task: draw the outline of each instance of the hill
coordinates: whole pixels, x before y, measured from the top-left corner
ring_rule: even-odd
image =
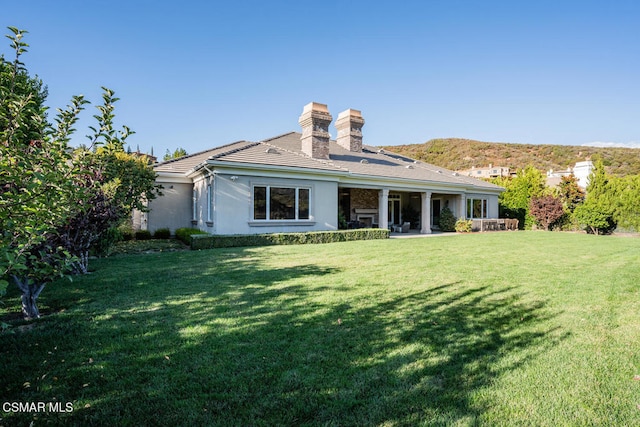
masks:
[[[393,152],[453,170],[461,170],[473,167],[485,167],[489,165],[508,167],[512,169],[521,169],[530,164],[544,172],[550,169],[557,170],[566,170],[568,166],[573,167],[576,162],[601,157],[608,173],[615,176],[623,176],[640,174],[640,149],[626,148],[611,148],[557,145],[545,145],[502,143],[496,143],[454,138],[434,139],[422,144],[417,144],[379,147]]]

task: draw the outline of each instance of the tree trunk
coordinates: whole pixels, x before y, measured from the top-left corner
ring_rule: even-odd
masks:
[[[72,264],[72,269],[74,274],[83,275],[88,273],[88,267],[89,253],[87,249],[83,251],[82,250],[78,256],[77,254],[78,260]]]
[[[14,275],[11,277],[22,292],[21,301],[22,299],[22,312],[26,321],[40,317],[39,311],[37,305],[37,299],[45,286],[45,283],[34,283],[28,278],[21,279]]]

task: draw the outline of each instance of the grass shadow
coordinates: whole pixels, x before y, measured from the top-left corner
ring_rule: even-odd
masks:
[[[543,301],[524,300],[515,288],[470,287],[458,282],[436,284],[415,292],[408,287],[392,293],[381,284],[367,294],[356,294],[343,283],[342,270],[314,264],[270,265],[251,249],[229,249],[197,254],[187,252],[111,261],[105,274],[79,279],[78,286],[64,285],[48,298],[45,305],[62,313],[42,320],[29,332],[0,335],[2,357],[15,357],[0,389],[4,401],[73,401],[73,414],[36,414],[42,422],[85,425],[128,424],[181,425],[394,425],[478,423],[488,403],[482,394],[497,378],[557,344],[563,337],[547,327],[552,316]],[[31,422],[35,414],[10,414],[10,421]]]

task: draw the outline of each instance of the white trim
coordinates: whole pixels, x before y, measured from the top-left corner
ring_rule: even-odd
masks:
[[[313,190],[312,185],[293,185],[289,183],[269,182],[271,183],[252,182],[250,185],[250,225],[262,224],[269,225],[279,225],[291,222],[295,224],[312,221],[312,198]],[[294,206],[295,219],[270,219],[270,200],[271,188],[283,188],[295,190],[294,196],[295,198],[295,208]],[[265,199],[266,197],[265,212],[266,219],[255,219],[255,187],[264,187],[266,190]],[[308,218],[298,219],[300,209],[299,200],[299,194],[300,190],[308,190]]]

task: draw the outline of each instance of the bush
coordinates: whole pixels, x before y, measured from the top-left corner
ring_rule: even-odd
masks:
[[[121,240],[126,241],[130,241],[134,239],[134,232],[130,225],[123,225],[117,228],[120,234],[121,238]]]
[[[155,231],[153,235],[154,239],[168,239],[171,237],[171,233],[169,228],[160,228]]]
[[[151,235],[150,231],[146,230],[137,230],[135,233],[135,239],[138,240],[149,240],[151,239]]]
[[[191,241],[191,249],[204,249],[228,247],[257,246],[274,245],[309,244],[327,243],[347,241],[362,240],[385,239],[389,237],[389,229],[356,229],[352,230],[324,231],[282,233],[247,235],[194,235]]]
[[[450,232],[455,231],[456,224],[456,220],[451,210],[447,206],[441,210],[440,214],[439,225],[441,231],[446,232]]]
[[[178,228],[175,233],[177,239],[183,242],[188,245],[191,245],[191,236],[196,235],[202,234],[208,236],[208,233],[195,228]]]
[[[455,226],[455,231],[461,233],[468,233],[472,231],[472,227],[473,221],[471,220],[466,220],[462,218],[461,218],[456,221]]]
[[[96,241],[92,248],[95,255],[101,256],[108,255],[113,245],[120,241],[124,240],[122,231],[117,227],[111,227],[101,235],[97,242]]]

